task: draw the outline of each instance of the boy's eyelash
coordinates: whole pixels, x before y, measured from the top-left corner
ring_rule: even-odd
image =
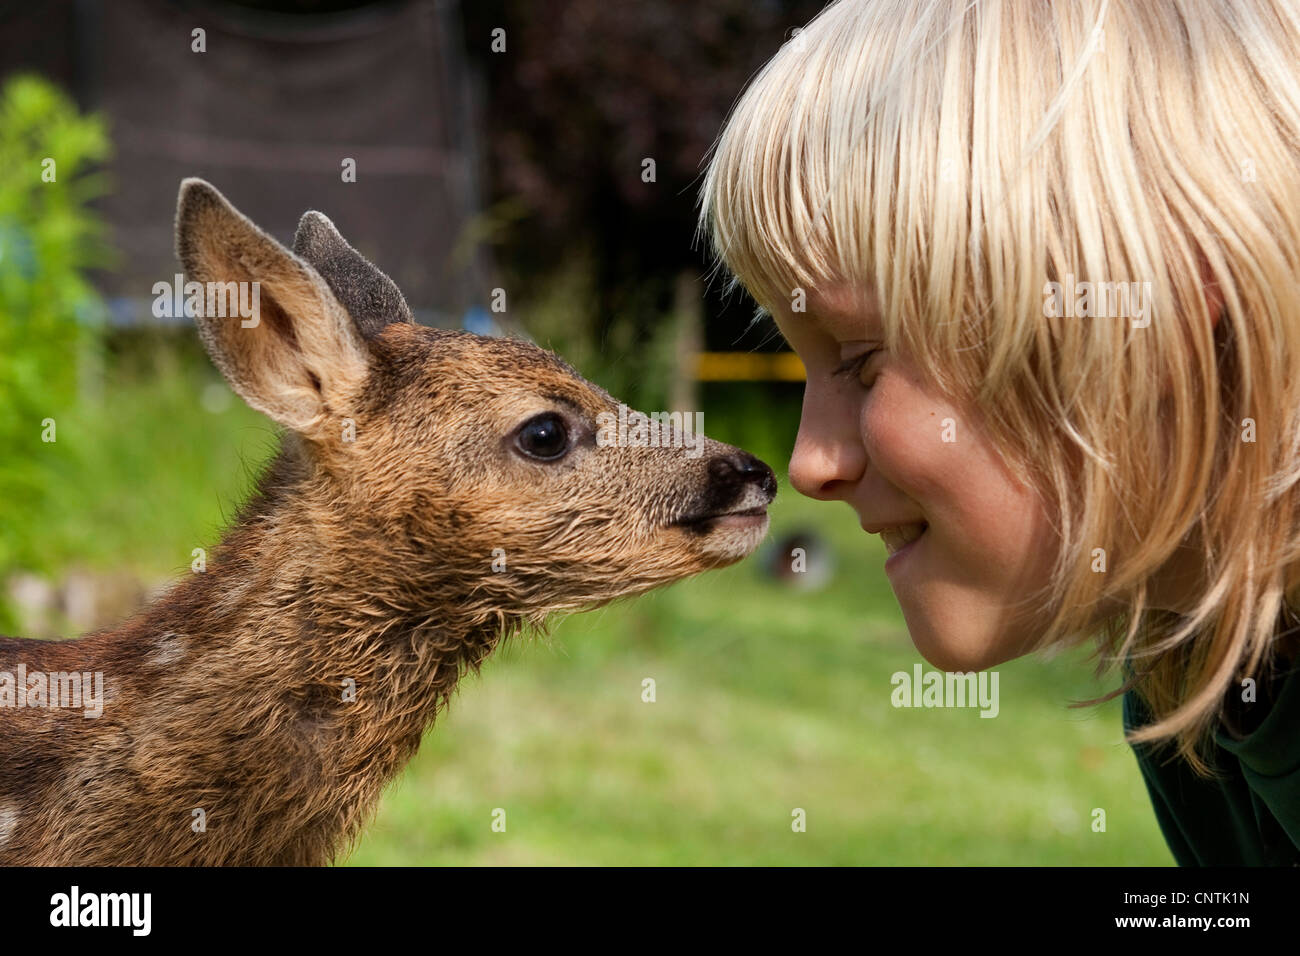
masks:
[[[858,375],[869,359],[881,349],[873,348],[840,363],[832,374],[836,376],[842,375],[851,377]]]

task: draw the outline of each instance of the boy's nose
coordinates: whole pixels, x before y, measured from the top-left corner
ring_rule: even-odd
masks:
[[[797,439],[789,465],[789,478],[793,487],[804,496],[820,500],[839,500],[846,495],[862,472],[866,461],[861,452],[844,443],[833,444],[812,440],[802,432]]]
[[[709,476],[715,486],[726,489],[738,488],[742,485],[752,483],[758,485],[760,489],[769,499],[775,496],[777,488],[774,473],[768,465],[750,454],[738,450],[728,454],[713,458],[708,465]]]
[[[789,481],[800,494],[819,500],[847,500],[868,465],[857,404],[844,402],[842,396],[827,388],[818,380],[810,380],[805,389],[804,401],[799,428],[789,466]]]

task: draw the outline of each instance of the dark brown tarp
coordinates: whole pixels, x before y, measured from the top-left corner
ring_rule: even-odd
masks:
[[[112,192],[102,201],[119,255],[118,270],[101,281],[121,320],[148,304],[153,284],[175,275],[172,226],[178,182],[186,176],[201,176],[214,184],[255,221],[288,245],[302,212],[312,207],[326,213],[360,251],[393,276],[423,320],[458,322],[466,307],[487,304],[491,283],[483,253],[454,254],[478,205],[475,84],[462,59],[456,5],[432,0],[375,5],[335,14],[268,14],[226,4],[184,4],[153,0],[114,0],[50,5],[67,42],[47,53],[55,78],[108,117],[115,153],[111,166]],[[14,47],[40,31],[35,4],[19,15],[0,41],[0,69],[8,73],[25,58]],[[342,181],[343,160],[356,160],[356,182]],[[192,51],[194,29],[205,30],[206,53]]]

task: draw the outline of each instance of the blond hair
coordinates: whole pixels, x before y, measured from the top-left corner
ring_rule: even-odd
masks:
[[[1059,0],[841,0],[827,7],[766,64],[737,103],[714,149],[701,192],[701,219],[718,259],[768,312],[801,290],[844,283],[872,290],[879,302],[886,346],[905,348],[935,385],[982,408],[998,449],[1054,506],[1061,542],[1048,593],[1035,596],[1051,619],[1038,648],[1096,642],[1100,673],[1125,660],[1156,721],[1129,736],[1132,742],[1171,741],[1197,771],[1230,686],[1266,666],[1281,623],[1290,623],[1300,564],[1300,12],[1284,0]],[[1071,277],[1096,283],[1149,283],[1149,325],[1134,317],[1061,314],[1048,290]],[[1189,540],[1196,540],[1206,582],[1197,606],[1184,615],[1148,605],[1151,577]],[[1212,316],[1205,288],[1217,282],[1223,308]]]

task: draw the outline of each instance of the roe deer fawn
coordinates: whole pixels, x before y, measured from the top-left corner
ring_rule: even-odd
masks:
[[[0,711],[0,864],[323,864],[354,842],[384,787],[399,772],[467,669],[475,669],[501,639],[558,611],[585,609],[742,559],[759,545],[776,485],[769,467],[741,450],[699,436],[701,454],[597,441],[596,418],[620,406],[554,355],[528,343],[419,326],[393,282],[348,245],[324,215],[307,212],[289,251],[249,221],[209,184],[190,178],[181,185],[176,222],[177,252],[191,281],[259,284],[256,322],[199,311],[197,329],[216,366],[243,400],[284,427],[280,450],[206,565],[123,625],[64,642],[0,638],[0,675],[10,678]],[[83,674],[103,674],[102,715],[47,705],[57,683]]]

